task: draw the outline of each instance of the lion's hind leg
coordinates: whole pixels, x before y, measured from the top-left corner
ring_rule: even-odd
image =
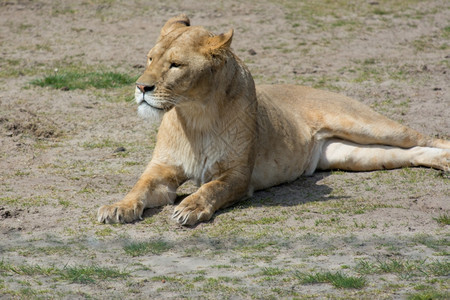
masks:
[[[450,150],[430,147],[414,147],[405,149],[393,146],[379,145],[362,145],[339,139],[331,139],[324,142],[317,168],[322,170],[335,169],[354,171],[368,171],[386,169],[392,169],[405,167],[420,166],[429,167],[448,171],[450,167]]]
[[[408,149],[417,146],[450,149],[450,141],[429,137],[409,127],[405,126],[374,111],[362,103],[352,99],[337,95],[338,101],[329,103],[320,107],[320,113],[311,114],[308,119],[312,120],[312,124],[319,124],[317,135],[318,137],[335,138],[353,142],[358,144],[371,145],[385,145],[398,147]]]

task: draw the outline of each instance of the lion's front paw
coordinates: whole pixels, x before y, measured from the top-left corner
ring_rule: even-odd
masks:
[[[172,218],[182,225],[193,225],[199,222],[205,221],[209,220],[212,216],[214,212],[212,206],[206,203],[201,203],[205,201],[198,201],[201,200],[197,198],[197,202],[192,196],[185,199],[175,208]]]
[[[144,209],[144,205],[140,202],[118,202],[111,205],[105,205],[99,208],[97,215],[98,221],[101,223],[108,223],[106,224],[115,223],[124,223],[131,222],[138,219],[142,219],[142,214]]]

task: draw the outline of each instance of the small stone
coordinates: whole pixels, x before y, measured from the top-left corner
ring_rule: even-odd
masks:
[[[257,53],[254,49],[250,49],[249,51],[248,49],[248,53],[253,56],[254,55],[258,54]]]
[[[127,149],[123,147],[119,147],[115,149],[114,152],[115,153],[121,152],[125,152],[126,150]]]

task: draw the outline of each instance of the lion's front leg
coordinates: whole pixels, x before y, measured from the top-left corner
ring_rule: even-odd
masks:
[[[184,180],[180,172],[177,168],[165,165],[155,164],[151,162],[131,191],[126,195],[124,199],[111,205],[105,205],[99,208],[97,215],[98,221],[102,223],[125,223],[134,221],[141,218],[145,208],[155,207],[173,203],[176,197],[176,189]]]
[[[222,179],[214,180],[201,186],[198,191],[183,200],[175,209],[172,218],[182,225],[191,225],[211,219],[212,215],[220,208],[228,206],[243,198],[247,194],[249,181],[248,179],[243,179],[233,178],[233,180],[224,180]],[[227,176],[221,176],[221,178],[225,178]]]

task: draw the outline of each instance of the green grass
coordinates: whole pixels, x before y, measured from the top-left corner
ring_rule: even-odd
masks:
[[[356,65],[352,68],[344,68],[340,71],[345,71],[351,74],[351,73],[355,74],[352,80],[355,83],[361,83],[369,81],[380,83],[386,80],[390,79],[398,81],[405,81],[409,78],[408,73],[403,70],[398,68],[394,68],[390,67],[380,66],[374,63],[370,60],[359,62],[361,61],[355,61]]]
[[[339,272],[331,273],[333,272],[319,272],[311,274],[297,272],[295,275],[300,281],[303,284],[308,284],[329,283],[333,285],[333,286],[337,288],[356,289],[360,289],[366,286],[366,279],[363,277],[359,277],[349,276]]]
[[[155,240],[157,241],[141,242],[131,242],[124,246],[124,251],[129,255],[134,257],[136,256],[140,256],[148,254],[154,254],[158,255],[162,253],[167,251],[173,247],[168,243],[162,240]]]
[[[111,227],[105,227],[105,228],[95,231],[95,234],[100,237],[111,236],[113,233],[113,229],[112,231]]]
[[[47,198],[43,196],[34,196],[30,198],[22,198],[21,196],[11,197],[8,196],[4,197],[0,197],[0,203],[3,204],[17,206],[19,205],[25,207],[38,207],[48,205],[49,203]]]
[[[62,268],[58,268],[54,266],[48,267],[44,267],[37,265],[30,265],[28,264],[14,265],[1,260],[0,265],[0,275],[4,274],[15,274],[27,276],[50,276],[73,283],[94,283],[98,280],[104,280],[127,277],[130,273],[121,271],[116,268],[102,267],[94,265],[90,266],[66,266]]]
[[[0,274],[6,273],[10,274],[14,273],[14,274],[30,276],[39,275],[49,275],[54,274],[55,270],[55,268],[49,267],[49,268],[38,266],[40,265],[32,265],[24,264],[15,266],[4,261],[0,261]]]
[[[48,75],[43,78],[32,80],[30,84],[42,87],[49,87],[57,89],[71,90],[92,88],[99,89],[116,88],[131,84],[135,82],[136,78],[127,74],[108,71],[91,71],[66,69],[53,73],[55,74]]]
[[[94,283],[98,280],[105,280],[110,279],[128,277],[129,273],[121,271],[115,268],[111,268],[96,266],[82,266],[78,267],[66,267],[59,272],[59,276],[63,279],[75,283]]]
[[[437,276],[449,276],[450,274],[450,261],[446,260],[448,261],[435,261],[427,265],[427,269],[428,273]]]
[[[426,246],[431,249],[438,251],[446,247],[450,246],[450,242],[449,240],[444,238],[440,239],[428,234],[417,234],[412,238],[412,242],[421,244]]]
[[[424,291],[419,293],[413,294],[408,296],[407,300],[436,300],[443,299],[441,300],[450,299],[450,293],[448,292],[441,291],[435,290],[427,290],[429,291]]]
[[[258,219],[252,220],[246,220],[242,223],[246,223],[254,225],[265,225],[276,224],[282,222],[286,220],[286,217],[280,216],[271,216],[267,217],[262,217]]]
[[[411,273],[414,270],[418,270],[418,264],[413,262],[394,258],[388,259],[377,259],[376,263],[365,259],[358,262],[356,269],[359,273],[366,274],[372,274],[391,273],[402,274],[407,272]]]
[[[425,260],[411,260],[395,258],[391,258],[387,259],[377,259],[374,263],[366,259],[359,261],[355,269],[362,274],[376,274],[391,273],[396,274],[401,278],[407,279],[419,276],[448,276],[450,273],[450,262],[446,261],[438,261],[428,262]]]
[[[442,214],[437,217],[438,218],[432,218],[441,225],[450,225],[450,216],[447,214]]]
[[[378,15],[387,15],[391,13],[388,11],[376,8],[375,10],[374,8],[373,12],[372,10],[373,14]]]
[[[262,268],[261,275],[266,276],[275,276],[284,274],[284,271],[278,268],[274,267],[264,267],[266,268]]]
[[[240,292],[239,291],[233,287],[229,285],[227,285],[233,281],[233,280],[237,280],[229,277],[226,277],[220,276],[217,278],[207,278],[205,282],[203,284],[202,290],[206,292],[213,291],[215,291],[221,295],[231,295],[235,295]]]
[[[332,226],[339,223],[340,222],[340,218],[338,217],[332,217],[329,219],[319,219],[315,220],[315,226],[317,226],[324,225],[328,227],[328,226]]]

